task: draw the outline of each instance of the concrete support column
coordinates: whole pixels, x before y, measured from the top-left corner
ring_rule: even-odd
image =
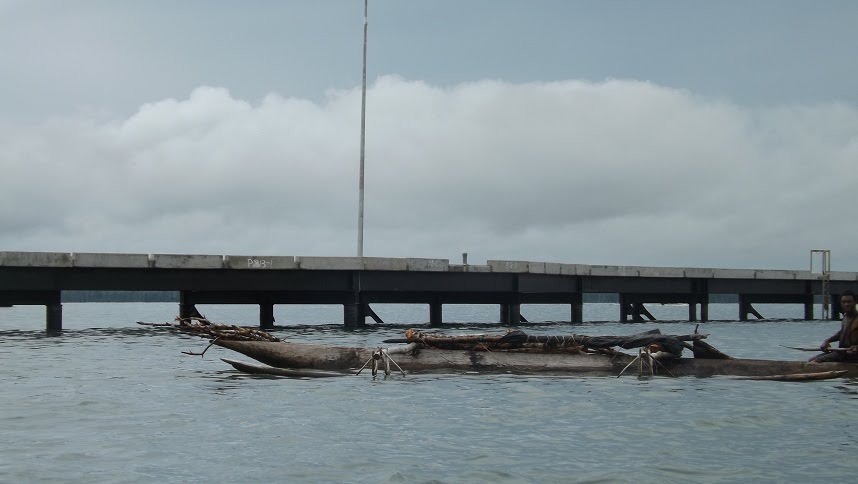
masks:
[[[514,276],[514,294],[510,295],[504,302],[500,304],[500,321],[502,324],[515,325],[519,324],[522,320],[520,308],[519,285],[519,277],[516,273]]]
[[[762,315],[752,306],[752,302],[747,298],[743,295],[739,294],[739,321],[747,321],[749,313],[753,315],[758,319],[764,319]]]
[[[837,320],[841,320],[843,311],[842,307],[840,304],[840,293],[836,294],[831,294],[830,320],[836,321]]]
[[[179,312],[179,318],[203,317],[196,308],[192,297],[189,291],[180,291]]]
[[[750,303],[746,302],[743,296],[739,294],[739,321],[748,321],[748,315],[750,311]]]
[[[655,318],[651,315],[642,302],[629,302],[635,300],[637,297],[633,295],[631,296],[623,294],[619,294],[620,310],[620,321],[624,322],[629,320],[629,316],[634,321],[639,322],[644,321],[644,315],[650,320],[655,320]]]
[[[184,319],[196,316],[199,313],[196,309],[194,304],[184,304],[180,303],[179,308],[179,317]]]
[[[708,310],[709,298],[709,285],[707,280],[703,279],[699,279],[694,282],[694,290],[696,294],[696,303],[700,303],[700,322],[706,322],[709,320]]]
[[[267,329],[273,329],[275,321],[274,314],[274,304],[267,300],[259,304],[260,310],[259,315],[259,319],[260,329],[266,330]]]
[[[503,324],[513,325],[517,324],[521,322],[520,309],[520,304],[516,303],[505,303],[500,305],[500,322]]]
[[[688,306],[688,320],[689,322],[693,322],[697,321],[697,319],[696,302],[690,302]]]
[[[58,302],[46,304],[46,332],[51,333],[57,333],[62,331],[62,304]]]
[[[634,303],[632,307],[633,311],[633,321],[640,322],[644,321],[643,315],[647,315],[650,320],[654,320],[655,318],[651,316],[651,315],[645,307],[643,303]]]
[[[347,329],[353,329],[366,326],[365,321],[367,314],[366,305],[361,300],[361,278],[360,271],[353,271],[351,275],[351,286],[352,292],[344,306],[344,327]]]
[[[576,294],[573,299],[571,304],[571,308],[570,323],[583,323],[583,294]]]
[[[429,304],[429,320],[430,326],[441,326],[443,322],[442,315],[442,304],[439,300],[435,300]]]
[[[514,325],[522,322],[521,311],[521,306],[518,302],[509,306],[509,322]]]
[[[804,303],[804,319],[807,321],[811,321],[814,317],[814,313],[813,302],[808,302]]]
[[[365,316],[363,309],[363,305],[360,303],[344,303],[344,326],[348,329],[353,329],[365,326]]]

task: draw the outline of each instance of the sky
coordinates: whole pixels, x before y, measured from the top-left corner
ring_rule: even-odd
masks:
[[[858,272],[858,176],[857,1],[776,1],[370,0],[368,23],[364,256],[424,257],[479,264],[489,260],[525,260],[591,264],[808,270],[811,249],[831,249],[833,270]],[[28,251],[353,256],[357,253],[363,6],[360,0],[255,1],[172,0],[0,0],[0,251]]]

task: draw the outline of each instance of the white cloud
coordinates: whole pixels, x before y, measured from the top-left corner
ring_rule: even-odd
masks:
[[[835,269],[858,270],[852,219],[858,142],[858,111],[850,105],[832,104],[754,109],[648,83],[623,80],[513,84],[499,81],[472,82],[444,89],[395,77],[382,77],[368,91],[367,122],[365,255],[458,258],[467,251],[471,262],[501,258],[613,264],[785,268],[805,268],[810,248],[832,248]],[[356,242],[360,90],[331,91],[321,103],[272,94],[255,104],[236,98],[223,88],[199,87],[186,99],[169,99],[145,105],[127,119],[105,120],[81,115],[28,126],[4,126],[0,134],[0,247],[6,250],[181,252],[354,255]]]

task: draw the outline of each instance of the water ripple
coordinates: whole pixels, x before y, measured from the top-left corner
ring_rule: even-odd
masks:
[[[135,326],[113,328],[80,322],[52,338],[39,331],[0,328],[0,429],[0,482],[65,481],[106,482],[191,482],[228,480],[238,482],[304,481],[353,482],[532,482],[536,481],[629,482],[841,481],[855,474],[854,414],[858,380],[841,380],[795,384],[744,381],[726,378],[625,378],[458,374],[423,374],[386,378],[289,379],[239,374],[218,360],[235,354],[214,346],[204,357],[181,355],[181,351],[204,348],[205,340],[166,329]],[[701,326],[716,346],[736,355],[783,354],[783,348],[761,348],[760,340],[791,344],[820,340],[833,332],[827,322],[786,321],[753,323],[711,322]],[[291,340],[374,346],[386,338],[401,335],[406,324],[345,331],[338,325],[299,325],[276,329],[276,334]],[[533,333],[628,334],[663,325],[550,322],[525,326]],[[502,331],[497,325],[459,323],[448,328],[455,333]],[[692,323],[665,323],[665,332],[692,332]]]

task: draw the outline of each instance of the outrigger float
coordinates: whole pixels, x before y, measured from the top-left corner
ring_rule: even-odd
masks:
[[[697,377],[728,376],[758,380],[802,381],[858,376],[858,363],[787,361],[732,358],[705,342],[707,335],[696,332],[684,335],[664,335],[658,329],[630,336],[530,335],[518,330],[510,330],[500,335],[483,334],[451,336],[408,329],[403,337],[383,341],[396,346],[368,348],[286,342],[260,329],[214,324],[203,318],[177,318],[178,323],[139,323],[157,326],[168,326],[211,339],[209,346],[201,353],[185,352],[194,355],[202,355],[213,345],[229,349],[256,360],[259,364],[225,358],[221,359],[241,372],[292,377],[328,377],[358,374],[368,368],[374,377],[380,370],[384,373],[459,372],[564,375],[620,375],[634,373],[640,376]],[[624,353],[613,348],[637,349],[636,354]],[[681,356],[686,348],[694,355],[690,358]]]

